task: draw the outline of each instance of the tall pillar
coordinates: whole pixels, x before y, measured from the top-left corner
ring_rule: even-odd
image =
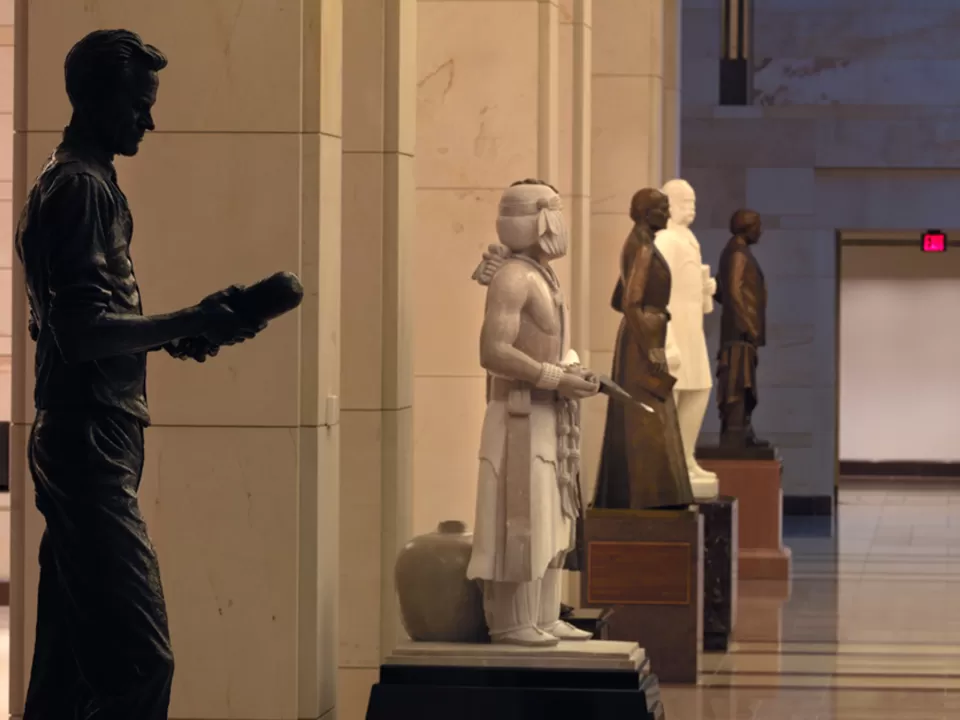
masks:
[[[683,0],[664,0],[663,69],[662,159],[662,170],[661,177],[664,182],[680,176],[681,116],[682,95],[681,90],[682,36]]]
[[[610,301],[619,271],[619,257],[622,245],[631,227],[628,211],[632,194],[640,188],[661,185],[662,161],[664,3],[670,0],[604,0],[593,4],[593,21],[591,211],[590,349],[592,366],[602,372],[609,372],[620,316],[611,309]],[[602,441],[606,400],[600,396],[584,403],[583,464],[584,493],[592,498]]]
[[[591,367],[590,346],[590,269],[591,237],[590,180],[591,158],[592,10],[593,0],[560,0],[560,113],[559,132],[560,190],[564,200],[564,210],[570,229],[570,253],[563,269],[568,271],[569,278],[563,278],[571,317],[571,342],[585,366]],[[565,601],[575,606],[579,605],[579,575],[574,573],[567,576]]]
[[[414,532],[430,531],[442,519],[463,519],[472,524],[476,491],[477,452],[484,405],[484,374],[479,364],[478,347],[485,290],[469,279],[486,246],[494,241],[498,199],[504,187],[516,180],[534,176],[558,184],[558,61],[559,7],[551,0],[516,0],[512,2],[418,0],[417,233],[414,259],[415,373],[414,462]]]
[[[148,429],[141,504],[160,556],[177,664],[171,717],[197,720],[319,718],[333,714],[336,696],[338,521],[339,494],[337,402],[340,371],[341,0],[250,2],[145,1],[16,0],[15,205],[19,206],[70,115],[63,85],[63,58],[74,41],[97,27],[128,27],[169,54],[170,67],[162,72],[155,132],[145,140],[140,155],[117,165],[137,223],[133,253],[147,311],[163,312],[196,302],[207,293],[235,282],[250,282],[281,268],[300,273],[306,292],[302,309],[276,321],[255,341],[228,349],[205,364],[179,362],[159,353],[151,355],[149,390],[154,426]],[[27,334],[23,282],[18,273],[14,294],[13,583],[11,614],[11,711],[20,714],[33,644],[38,541],[43,524],[35,510],[23,452],[32,412],[32,347]]]
[[[343,328],[341,458],[342,483],[340,509],[340,624],[338,717],[342,720],[363,720],[371,686],[376,682],[381,658],[393,650],[400,632],[392,568],[400,547],[411,537],[413,439],[412,292],[415,210],[414,162],[416,97],[416,0],[350,0],[344,4],[343,278],[341,323]]]
[[[565,211],[571,232],[569,263],[570,283],[566,286],[572,321],[571,335],[572,345],[580,354],[582,362],[590,366],[590,316],[591,158],[592,12],[593,0],[562,0],[560,7],[560,114],[559,131],[560,189],[565,201]]]

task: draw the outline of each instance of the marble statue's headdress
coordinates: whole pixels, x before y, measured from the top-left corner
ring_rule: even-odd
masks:
[[[562,212],[562,202],[558,193],[548,185],[536,183],[524,182],[510,187],[503,193],[499,205],[497,228],[500,245],[491,245],[473,275],[473,279],[483,285],[488,285],[503,262],[516,253],[521,253],[537,243],[550,259],[563,257],[567,253],[569,242],[569,234]]]

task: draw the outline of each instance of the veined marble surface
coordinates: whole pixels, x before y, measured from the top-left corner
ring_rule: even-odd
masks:
[[[384,664],[411,665],[451,665],[472,667],[523,668],[577,668],[599,670],[631,670],[640,669],[646,659],[645,651],[636,643],[611,641],[591,640],[582,642],[562,642],[555,647],[537,648],[495,644],[415,643],[400,645]]]

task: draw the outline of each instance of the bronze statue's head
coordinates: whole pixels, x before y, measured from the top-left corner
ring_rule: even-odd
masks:
[[[731,218],[730,225],[730,231],[736,236],[742,237],[752,244],[757,243],[762,233],[762,225],[759,213],[746,209],[740,209],[735,212]]]
[[[632,198],[630,209],[630,217],[635,223],[647,225],[654,233],[666,228],[670,215],[669,198],[659,190],[651,188],[646,188],[636,192]]]
[[[65,61],[66,90],[73,109],[71,124],[85,138],[107,153],[128,156],[135,155],[146,132],[154,130],[152,111],[158,92],[158,73],[167,66],[167,58],[155,47],[145,44],[137,34],[126,30],[98,30],[87,35],[70,50]]]

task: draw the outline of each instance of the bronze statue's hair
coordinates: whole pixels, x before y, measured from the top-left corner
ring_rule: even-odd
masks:
[[[740,209],[733,214],[730,221],[730,232],[735,235],[744,235],[759,222],[760,216],[757,212],[747,209]]]
[[[158,73],[168,65],[167,57],[155,47],[144,43],[137,33],[126,30],[98,30],[90,33],[76,43],[66,56],[64,67],[67,93],[72,106],[76,109],[113,92],[121,81],[127,78],[137,69]]]
[[[631,199],[630,210],[630,217],[634,223],[640,223],[644,221],[648,210],[652,207],[666,199],[666,195],[654,188],[645,188],[636,192]]]
[[[527,179],[519,180],[512,183],[510,187],[514,187],[522,185],[539,185],[548,187],[552,190],[559,195],[559,191],[552,185],[544,181],[538,179],[528,178]]]

